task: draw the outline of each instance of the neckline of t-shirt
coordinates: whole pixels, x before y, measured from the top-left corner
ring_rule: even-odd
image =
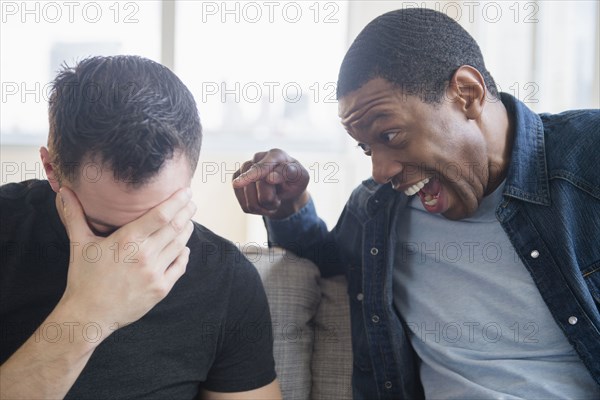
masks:
[[[478,207],[474,214],[466,218],[459,220],[461,222],[489,222],[492,220],[496,221],[495,214],[495,210],[502,200],[504,188],[507,180],[505,178],[496,189],[490,194],[484,197]],[[410,197],[407,206],[412,209],[427,213],[418,196],[415,195]],[[442,214],[430,214],[435,217],[445,218]]]

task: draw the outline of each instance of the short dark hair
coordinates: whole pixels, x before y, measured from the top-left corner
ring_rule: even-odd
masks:
[[[48,143],[53,157],[51,161],[59,179],[66,179],[76,184],[81,164],[88,157],[111,169],[116,179],[134,186],[141,186],[156,175],[167,160],[172,159],[176,152],[185,154],[193,174],[197,164],[202,140],[202,131],[198,111],[192,94],[176,75],[163,65],[139,56],[97,56],[82,60],[74,68],[64,65],[53,82],[49,103],[49,134]]]
[[[429,103],[439,103],[454,72],[462,65],[469,65],[475,68],[482,74],[489,94],[494,97],[498,97],[496,85],[491,75],[487,70],[479,47],[473,38],[453,19],[442,13],[427,8],[408,8],[386,13],[371,21],[359,34],[345,55],[340,69],[337,88],[338,99],[359,88],[371,79],[383,78],[397,86],[404,94],[415,95]]]

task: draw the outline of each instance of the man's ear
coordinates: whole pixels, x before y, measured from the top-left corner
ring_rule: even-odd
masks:
[[[486,102],[487,91],[483,77],[477,69],[468,65],[463,65],[456,70],[451,79],[449,89],[451,98],[460,105],[467,119],[471,120],[475,120],[479,118],[482,112]]]
[[[54,167],[52,161],[52,159],[48,150],[46,147],[40,147],[40,155],[43,166],[48,180],[54,192],[55,191],[57,194],[60,188],[60,184]]]

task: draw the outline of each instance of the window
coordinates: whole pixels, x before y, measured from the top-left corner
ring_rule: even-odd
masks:
[[[60,2],[32,1],[2,1],[1,6],[0,58],[1,102],[0,132],[2,144],[44,144],[48,133],[47,101],[51,82],[63,61],[70,65],[90,55],[136,54],[160,61],[160,1],[72,1]]]
[[[421,6],[434,8],[454,18],[471,32],[479,43],[489,68],[501,89],[516,96],[537,111],[557,112],[568,108],[599,107],[599,45],[598,32],[599,6],[597,1],[492,1],[468,2],[316,1],[110,1],[5,1],[1,2],[0,62],[1,98],[0,139],[3,144],[43,144],[47,133],[47,100],[50,82],[63,60],[70,64],[92,54],[138,54],[173,66],[175,71],[194,93],[205,129],[206,145],[231,149],[252,143],[259,147],[287,146],[310,151],[337,151],[346,138],[338,123],[335,91],[338,69],[349,41],[375,16],[392,9]],[[174,15],[166,15],[166,30],[163,10],[174,10]]]
[[[512,94],[537,112],[560,112],[568,109],[600,107],[598,72],[599,39],[598,34],[599,7],[597,1],[547,1],[473,2],[470,10],[473,16],[473,24],[467,24],[482,50],[487,66],[502,91]],[[462,22],[468,19],[468,8],[462,7]],[[457,15],[456,11],[448,9],[449,16]]]
[[[303,147],[312,151],[335,150],[345,135],[339,123],[335,93],[338,70],[346,48],[347,16],[347,3],[338,1],[279,1],[261,2],[247,1],[215,2],[209,1],[201,2],[183,1],[176,4],[175,71],[194,94],[199,108],[207,146],[225,147],[229,149],[244,148],[250,143],[255,147]]]

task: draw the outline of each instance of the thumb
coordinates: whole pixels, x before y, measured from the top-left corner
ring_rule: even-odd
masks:
[[[59,189],[59,194],[62,205],[62,210],[59,210],[68,235],[71,240],[78,238],[83,238],[87,236],[92,236],[93,234],[87,224],[83,209],[77,197],[70,189],[63,186]]]

